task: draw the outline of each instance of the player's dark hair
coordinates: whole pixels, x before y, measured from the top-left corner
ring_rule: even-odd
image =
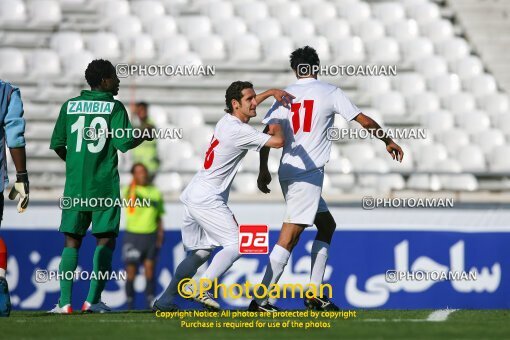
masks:
[[[136,168],[136,167],[140,166],[144,168],[147,173],[148,171],[147,167],[142,163],[138,162],[136,163],[134,163],[131,168],[130,173],[133,175]]]
[[[226,107],[225,112],[229,113],[233,113],[232,100],[234,99],[240,102],[242,97],[242,91],[247,88],[253,88],[253,84],[251,82],[245,81],[235,81],[227,88],[225,96]]]
[[[319,56],[314,48],[307,45],[303,47],[297,49],[291,53],[290,58],[290,65],[293,70],[297,72],[298,65],[302,64],[309,65],[311,67],[315,65],[319,67],[320,63]]]
[[[96,59],[89,63],[85,72],[85,77],[87,82],[91,88],[98,87],[101,83],[102,79],[106,79],[113,78],[116,72],[115,68],[110,61],[101,59]]]
[[[135,105],[137,106],[141,106],[145,108],[146,109],[148,108],[149,104],[147,102],[143,101],[138,101],[140,102],[136,102]]]

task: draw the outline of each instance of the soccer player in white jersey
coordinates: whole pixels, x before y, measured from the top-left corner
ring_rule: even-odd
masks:
[[[295,83],[284,89],[294,96],[292,105],[285,107],[276,102],[267,114],[263,121],[267,129],[273,130],[279,124],[285,135],[285,143],[279,169],[279,180],[286,203],[286,209],[283,224],[279,238],[269,257],[269,262],[262,283],[267,287],[278,282],[292,251],[304,229],[315,224],[318,231],[312,246],[311,276],[309,281],[318,289],[323,279],[329,247],[336,225],[334,220],[324,200],[321,196],[325,165],[329,159],[331,143],[327,135],[328,128],[333,127],[336,113],[348,121],[354,120],[377,136],[382,136],[379,125],[373,120],[362,113],[346,96],[340,88],[317,79],[317,74],[311,71],[319,65],[319,57],[313,48],[308,46],[295,50],[290,57],[290,64],[298,79]],[[264,193],[269,193],[268,185],[272,179],[267,166],[269,148],[263,148],[260,152],[260,170],[257,187]],[[339,310],[327,297],[319,296],[305,300],[305,306],[310,309],[323,310]],[[400,147],[389,138],[385,137],[380,139],[386,144],[386,149],[395,160],[402,161],[403,153]],[[249,310],[273,311],[278,309],[269,303],[267,297],[251,301]]]
[[[223,247],[214,257],[210,265],[201,278],[213,281],[227,271],[240,256],[238,245],[238,225],[232,212],[227,205],[230,188],[243,158],[249,150],[259,151],[262,147],[281,148],[284,143],[282,132],[278,127],[265,133],[258,131],[248,124],[249,120],[256,116],[256,106],[270,96],[274,96],[277,101],[287,106],[293,97],[284,91],[273,89],[256,95],[252,83],[237,81],[230,85],[226,92],[226,113],[217,123],[209,148],[206,153],[203,167],[194,177],[179,197],[185,206],[184,221],[182,229],[182,241],[188,256],[179,264],[169,285],[163,294],[154,304],[154,310],[167,311],[178,309],[173,302],[178,292],[179,282],[183,279],[193,277],[199,268],[210,256],[215,247]],[[207,308],[218,309],[220,305],[206,292],[193,298],[200,302]]]

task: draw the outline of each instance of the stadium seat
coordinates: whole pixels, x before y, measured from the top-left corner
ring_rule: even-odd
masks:
[[[306,18],[291,18],[282,22],[282,26],[284,33],[294,39],[294,40],[308,36],[313,36],[315,32],[315,27],[313,23],[310,19]]]
[[[352,143],[346,145],[341,148],[341,153],[352,163],[353,169],[357,166],[366,162],[364,161],[369,161],[375,157],[375,153],[371,145],[367,143]]]
[[[510,136],[510,115],[507,113],[502,113],[504,114],[500,114],[492,116],[492,118],[493,126],[498,128],[499,129],[508,136]]]
[[[160,59],[165,60],[175,57],[176,55],[180,55],[189,52],[189,43],[187,38],[183,35],[171,35],[173,36],[168,36],[158,39],[157,43],[159,54]]]
[[[419,152],[416,155],[416,159],[419,170],[430,171],[434,171],[434,166],[440,161],[445,161],[448,157],[448,153],[446,148],[442,144],[434,143],[430,143],[432,144],[423,145],[419,148]]]
[[[473,142],[477,145],[479,145],[482,150],[485,154],[490,154],[490,153],[494,147],[505,145],[505,135],[501,130],[492,128],[492,129],[483,130],[477,133],[473,134]]]
[[[142,24],[139,18],[135,16],[131,15],[127,15],[125,16],[120,16],[111,21],[109,26],[111,31],[115,33],[118,37],[121,42],[127,39],[129,39],[136,35],[140,34],[142,31]]]
[[[349,37],[350,33],[350,28],[349,24],[346,20],[337,18],[333,18],[328,20],[322,21],[316,24],[316,26],[318,33],[326,37],[328,41],[332,41],[344,38]]]
[[[398,74],[397,76],[392,78],[392,82],[394,89],[400,92],[405,96],[411,95],[424,92],[426,88],[424,79],[421,75],[417,73],[413,73],[409,72],[409,73]]]
[[[160,173],[156,176],[154,181],[154,185],[162,191],[166,193],[181,193],[184,186],[182,179],[179,173],[175,172],[168,173]]]
[[[421,34],[425,36],[431,40],[431,41],[436,43],[453,37],[454,33],[453,26],[450,20],[443,19],[435,20],[426,23],[420,26],[420,30]]]
[[[424,92],[407,95],[405,98],[408,110],[411,115],[418,116],[432,112],[440,110],[440,99],[434,92],[426,91]]]
[[[248,23],[262,19],[263,19],[269,16],[269,11],[266,3],[262,1],[255,1],[249,0],[251,1],[243,1],[234,3],[235,11],[237,15],[242,18]]]
[[[144,23],[152,20],[165,14],[165,9],[163,5],[160,1],[154,0],[139,0],[131,2],[131,13],[139,17]]]
[[[470,51],[470,48],[466,40],[462,38],[455,37],[440,41],[440,42],[436,43],[436,52],[440,55],[444,57],[446,61],[451,62],[467,57]]]
[[[59,58],[55,51],[48,49],[43,50],[36,50],[31,53],[30,58],[30,75],[35,78],[56,77],[60,75],[62,70],[61,69],[60,59]],[[0,64],[4,64],[1,61]]]
[[[365,61],[365,53],[364,46],[362,40],[358,37],[347,37],[331,42],[331,46],[333,47],[334,55],[335,60],[340,63],[349,63],[347,62],[358,63]]]
[[[459,162],[455,159],[447,159],[438,161],[434,164],[425,162],[418,165],[418,171],[426,171],[442,173],[458,173],[462,172],[462,168]]]
[[[439,131],[432,131],[434,134],[434,139],[441,143],[445,146],[447,150],[450,155],[454,155],[459,148],[465,146],[469,144],[469,135],[464,130],[456,128],[449,128],[447,129],[443,129]]]
[[[67,77],[74,79],[78,79],[83,80],[84,75],[84,71],[92,60],[94,60],[94,56],[91,52],[83,50],[82,51],[76,52],[72,54],[67,55],[61,59],[63,62]]]
[[[62,15],[59,3],[54,0],[39,0],[37,1],[31,1],[27,2],[29,15],[30,15],[30,24],[39,27],[52,27],[58,25],[62,19]]]
[[[289,38],[284,36],[282,37],[277,37],[262,39],[263,44],[263,48],[265,60],[269,61],[282,62],[288,62],[289,56],[294,49],[293,41]]]
[[[416,20],[419,24],[423,24],[439,19],[440,13],[438,5],[434,3],[426,1],[428,2],[418,2],[414,5],[406,6],[407,16],[411,18]]]
[[[305,11],[303,13],[311,19],[316,23],[321,23],[321,22],[336,18],[337,14],[336,9],[333,3],[327,2],[310,2],[308,6],[309,7],[305,7]]]
[[[454,123],[454,119],[453,115],[449,112],[440,110],[441,111],[437,111],[428,113],[421,116],[421,123],[424,127],[429,129],[431,132],[436,133],[444,131],[449,130],[453,127]]]
[[[196,53],[191,52],[187,52],[177,55],[173,56],[169,56],[167,60],[168,63],[172,65],[203,65],[203,63],[201,59]]]
[[[399,48],[397,41],[394,38],[386,37],[384,38],[376,39],[367,43],[367,48],[369,60],[374,63],[394,63],[400,61]]]
[[[168,115],[164,107],[163,107],[159,105],[150,105],[149,108],[149,112],[150,118],[154,123],[154,125],[158,128],[175,128],[175,126],[170,125],[168,122]]]
[[[278,20],[280,22],[293,18],[297,18],[301,17],[301,12],[302,14],[301,8],[299,4],[295,2],[276,1],[269,3],[269,9],[271,16]]]
[[[428,38],[419,37],[402,42],[400,43],[404,63],[413,63],[428,56],[432,56],[434,49],[432,42]],[[445,66],[444,64],[445,70],[446,73],[446,63]]]
[[[484,74],[477,75],[465,80],[464,82],[466,89],[472,92],[476,97],[485,96],[492,93],[496,92],[497,88],[496,82],[493,75],[486,73],[482,73]]]
[[[327,172],[336,173],[347,174],[352,172],[353,168],[352,169],[352,164],[349,159],[342,157],[341,157],[334,159],[330,159],[330,161],[326,164],[326,168]]]
[[[4,77],[17,76],[22,76],[27,73],[25,59],[23,53],[19,50],[15,48],[2,48],[0,51],[0,73],[4,80]]]
[[[471,174],[458,174],[454,175],[443,175],[439,177],[441,184],[442,188],[446,190],[459,191],[474,191],[478,189],[478,182],[475,176]]]
[[[501,172],[510,173],[510,157],[507,156],[510,154],[510,144],[504,144],[506,145],[494,147],[489,157],[489,168],[491,172]]]
[[[420,190],[431,191],[437,191],[441,189],[441,183],[437,175],[421,174],[411,174],[408,180],[406,185],[408,189]]]
[[[371,10],[370,12],[370,7],[366,2],[350,1],[343,1],[337,3],[337,12],[340,17],[344,18],[352,24],[366,19],[370,18]]]
[[[393,23],[400,20],[404,19],[405,15],[405,11],[401,3],[395,2],[384,2],[382,3],[374,3],[371,8],[372,14],[373,16],[383,22],[385,25]]]
[[[333,186],[334,187],[343,191],[350,191],[354,187],[356,183],[356,179],[354,175],[349,173],[350,174],[334,174],[330,169],[326,171],[332,175],[328,176],[330,177],[330,181]]]
[[[398,174],[382,174],[376,177],[376,182],[375,186],[379,192],[385,193],[397,190],[403,190],[406,184],[404,179],[402,175]]]
[[[482,150],[479,145],[469,144],[470,145],[465,145],[458,148],[455,154],[457,160],[461,166],[464,172],[483,172],[487,170],[487,166],[485,160],[484,152]]]
[[[445,108],[449,110],[455,114],[457,113],[468,112],[476,109],[476,102],[474,97],[471,93],[467,92],[459,92],[448,95],[442,98],[442,103]]]
[[[224,44],[222,39],[217,35],[204,35],[191,40],[191,45],[193,50],[198,53],[201,58],[206,61],[210,60],[215,61],[224,60],[226,55]]]
[[[461,88],[461,84],[460,79],[456,74],[443,74],[435,77],[429,78],[427,82],[430,89],[433,91],[441,98],[454,94],[459,92]]]
[[[281,36],[282,34],[281,26],[279,21],[273,18],[265,18],[250,23],[249,27],[251,32],[253,32],[264,44],[264,39],[269,39]]]
[[[236,177],[233,183],[233,186],[236,193],[245,194],[250,194],[250,195],[258,193],[257,180],[257,175],[250,173],[239,173]]]
[[[98,6],[98,13],[100,17],[106,19],[110,23],[117,17],[122,17],[129,16],[130,10],[129,2],[126,0],[106,0],[101,3],[101,6]]]
[[[197,172],[203,165],[203,158],[198,158],[200,157],[192,156],[194,157],[183,159],[179,162],[177,169],[180,170],[178,171],[193,173]]]
[[[302,47],[307,45],[313,47],[317,52],[321,61],[330,61],[331,57],[328,40],[322,36],[307,36],[295,39],[295,47]]]
[[[259,171],[259,154],[255,152],[248,152],[245,156],[240,167],[239,172],[249,172],[258,173]]]
[[[463,80],[482,74],[483,70],[483,65],[481,61],[477,56],[470,55],[457,60],[450,63],[450,68],[453,72],[458,74],[459,77]]]
[[[426,78],[432,78],[446,73],[448,68],[446,61],[442,57],[438,56],[426,56],[426,57],[419,59],[414,62],[415,69],[420,73]]]
[[[51,48],[55,50],[61,56],[67,56],[65,55],[76,53],[84,49],[84,45],[83,40],[81,34],[76,32],[58,32],[53,34],[51,38],[50,43]]]
[[[209,2],[206,2],[200,9],[203,15],[208,16],[212,21],[219,20],[228,20],[234,16],[234,7],[232,3],[227,1],[213,1]]]
[[[173,17],[167,16],[160,16],[153,18],[148,22],[146,23],[147,31],[152,37],[156,40],[175,35],[177,32],[177,25]]]
[[[202,112],[199,108],[192,106],[182,106],[184,107],[179,107],[170,115],[171,121],[174,125],[184,129],[182,130],[191,130],[197,127],[204,126],[204,120]]]
[[[215,20],[212,24],[215,32],[224,38],[230,38],[235,36],[239,36],[247,32],[247,26],[245,22],[240,18],[236,17],[232,17],[226,21],[223,19],[219,19]]]
[[[27,16],[26,13],[26,8],[24,2],[21,0],[4,0],[0,2],[0,27],[11,25],[26,25]]]
[[[134,35],[128,39],[127,36],[123,43],[123,51],[124,49],[123,57],[126,58],[126,57],[136,61],[148,61],[154,59],[155,55],[155,47],[154,42],[151,36],[147,34],[138,34]]]
[[[391,91],[391,83],[389,77],[381,76],[368,76],[364,77],[360,77],[357,81],[357,84],[359,92],[364,95],[368,95],[370,97],[377,94],[385,93]]]
[[[87,49],[93,53],[96,57],[101,58],[109,59],[111,58],[115,59],[119,57],[120,53],[119,46],[119,42],[116,35],[112,33],[106,32],[99,32],[90,36],[86,39],[87,43]]]
[[[418,26],[415,20],[409,19],[411,20],[401,19],[402,20],[395,21],[391,23],[386,27],[386,31],[388,35],[396,39],[400,43],[418,38]]]
[[[482,96],[478,97],[477,101],[481,108],[487,112],[491,116],[502,114],[510,112],[510,108],[508,95],[504,93],[492,93]]]
[[[471,134],[475,134],[488,129],[490,125],[490,120],[488,116],[482,111],[472,111],[462,114],[456,115],[456,121],[457,125],[464,129],[466,131]]]
[[[405,110],[405,104],[404,99],[401,93],[395,91],[391,91],[383,94],[374,95],[371,100],[371,105],[376,109],[383,115],[404,115],[406,111]]]
[[[367,20],[359,21],[352,25],[353,33],[358,36],[366,43],[374,40],[383,38],[385,33],[384,25],[378,20],[374,19],[365,19]]]
[[[386,160],[378,157],[374,157],[374,158],[357,161],[356,160],[352,162],[353,170],[356,172],[376,173],[380,174],[384,173],[388,173],[390,169]]]
[[[261,59],[261,48],[259,39],[255,35],[249,34],[243,34],[229,38],[228,43],[228,48],[231,61],[235,62],[248,61],[257,61]]]
[[[177,19],[177,23],[180,31],[190,38],[196,37],[207,34],[211,33],[211,23],[209,18],[205,16],[200,16],[182,16]]]

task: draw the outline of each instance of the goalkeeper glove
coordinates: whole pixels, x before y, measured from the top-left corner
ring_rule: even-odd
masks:
[[[29,201],[29,187],[28,172],[18,172],[16,176],[17,176],[17,180],[11,190],[8,196],[10,200],[14,200],[19,194],[19,201],[17,207],[18,212],[20,213],[24,212],[28,205]]]

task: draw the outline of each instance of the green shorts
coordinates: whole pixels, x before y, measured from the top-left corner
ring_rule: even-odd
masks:
[[[113,233],[118,236],[120,223],[121,207],[112,207],[105,210],[97,211],[86,211],[62,210],[62,216],[59,231],[65,233],[70,233],[84,236],[86,233],[91,223],[92,223],[92,234],[107,233]]]

